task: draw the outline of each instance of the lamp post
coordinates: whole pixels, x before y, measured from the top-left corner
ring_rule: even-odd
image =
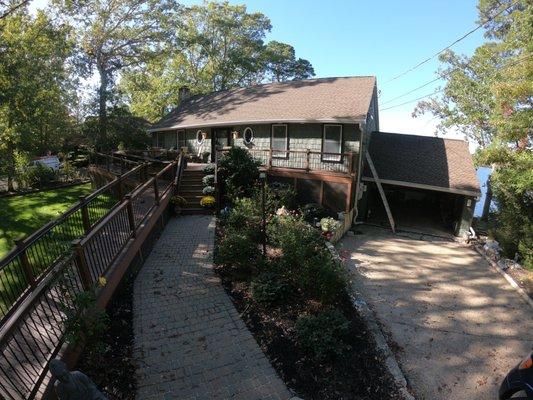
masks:
[[[260,182],[261,182],[262,198],[261,206],[262,216],[262,245],[263,257],[266,257],[266,224],[265,201],[265,192],[266,174],[265,172],[261,172],[259,176]]]

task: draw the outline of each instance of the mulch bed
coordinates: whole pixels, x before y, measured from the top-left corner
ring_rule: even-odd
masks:
[[[250,295],[250,287],[247,281],[239,278],[228,268],[218,267],[217,272],[221,278],[225,288],[244,321],[279,374],[288,386],[299,396],[306,400],[374,400],[401,399],[392,379],[386,370],[381,356],[375,351],[375,344],[363,321],[347,298],[339,307],[350,321],[349,344],[352,348],[343,357],[333,361],[317,362],[300,348],[297,341],[294,328],[297,317],[306,311],[313,311],[314,304],[310,303],[303,305],[284,305],[274,310],[265,310],[253,305]]]
[[[133,328],[133,288],[134,276],[128,275],[108,305],[107,310],[109,318],[109,326],[103,339],[107,350],[101,355],[92,357],[88,350],[83,351],[76,368],[90,377],[101,391],[106,394],[109,400],[134,400],[136,392],[135,369],[132,357],[134,339]]]

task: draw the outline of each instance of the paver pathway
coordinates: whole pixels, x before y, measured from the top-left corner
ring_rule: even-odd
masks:
[[[361,226],[362,235],[344,238],[337,248],[349,258],[349,267],[355,290],[361,293],[398,346],[400,363],[418,399],[437,400],[488,400],[497,398],[497,390],[506,373],[530,352],[533,342],[533,311],[503,277],[495,271],[474,250],[456,242],[419,240],[413,237],[394,235],[383,229]]]
[[[134,325],[135,341],[134,356],[138,363],[137,376],[137,399],[180,399],[235,399],[260,400],[287,399],[291,397],[289,392],[242,321],[213,270],[212,257],[215,222],[212,216],[186,216],[171,220],[158,240],[135,281],[134,292]]]

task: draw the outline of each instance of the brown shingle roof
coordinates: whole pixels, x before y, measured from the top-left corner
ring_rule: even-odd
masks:
[[[201,95],[187,99],[160,121],[151,127],[151,131],[163,129],[221,125],[225,124],[232,125],[256,122],[316,122],[339,121],[349,122],[366,118],[375,86],[375,77],[340,77],[338,78],[325,78],[258,85],[246,88],[241,88]]]
[[[470,192],[474,195],[480,193],[480,189],[472,159],[468,149],[468,145],[466,141],[424,136],[378,132],[374,132],[371,137],[369,151],[380,180],[404,182],[420,185],[425,185],[443,189],[453,192]],[[371,172],[367,164],[364,170],[364,178],[372,178]]]

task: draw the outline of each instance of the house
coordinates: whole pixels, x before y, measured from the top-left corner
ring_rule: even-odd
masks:
[[[258,85],[190,97],[186,89],[180,90],[180,105],[150,128],[155,148],[181,148],[213,162],[227,146],[240,146],[246,148],[261,161],[270,179],[289,183],[297,189],[299,200],[303,203],[317,202],[339,212],[344,212],[351,222],[353,217],[364,218],[373,213],[372,202],[383,205],[374,195],[373,185],[381,186],[379,180],[382,171],[388,177],[387,161],[408,171],[413,161],[409,158],[417,153],[417,141],[406,143],[407,148],[414,143],[410,153],[396,152],[392,143],[392,152],[380,153],[382,141],[402,142],[402,135],[380,133],[376,78],[371,76],[314,79]],[[472,217],[469,211],[479,191],[472,162],[465,144],[459,158],[448,153],[448,147],[442,145],[442,139],[429,138],[421,144],[441,140],[441,145],[429,145],[424,151],[439,151],[438,157],[427,155],[420,159],[416,172],[386,181],[388,192],[392,186],[398,190],[418,190],[456,195],[454,207],[460,207],[460,212],[453,209],[455,233],[463,234]],[[450,181],[445,183],[446,167],[451,165],[467,175],[470,186],[467,190],[456,185],[455,174],[449,176]],[[364,173],[369,149],[371,157],[377,160],[378,183],[374,177]],[[438,183],[423,177],[434,173],[442,177]]]

